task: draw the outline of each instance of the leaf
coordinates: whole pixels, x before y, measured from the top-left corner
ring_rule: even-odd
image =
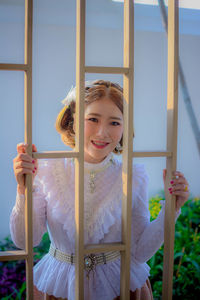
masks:
[[[199,274],[200,274],[200,265],[195,261],[194,260],[187,257],[186,257],[185,261],[190,262],[196,269]]]
[[[181,257],[185,254],[182,252],[176,252],[174,255],[174,260],[177,258]]]
[[[21,296],[26,289],[26,282],[24,281],[19,291],[20,293]]]

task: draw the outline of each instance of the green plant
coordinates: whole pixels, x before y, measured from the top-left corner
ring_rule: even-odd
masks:
[[[25,300],[26,294],[26,282],[25,261],[9,261],[7,262],[0,262],[0,292],[1,300],[14,300],[12,299],[21,300]],[[45,233],[39,246],[34,248],[34,264],[40,259],[41,259],[44,254],[48,252],[50,242],[49,237],[47,233]],[[13,250],[17,250],[17,249],[11,240],[10,237],[6,237],[3,242],[0,242],[0,251]]]
[[[173,299],[182,299],[187,300],[192,299],[194,300],[199,299],[200,291],[200,220],[200,198],[189,199],[182,209],[182,212],[177,221],[175,231],[174,258],[173,292]],[[163,247],[161,247],[153,257],[148,262],[151,268],[151,274],[150,278],[153,291],[154,299],[161,299],[162,291],[163,254]],[[151,218],[152,220],[156,218],[160,208],[160,200],[164,200],[164,196],[156,196],[150,200],[150,206]]]

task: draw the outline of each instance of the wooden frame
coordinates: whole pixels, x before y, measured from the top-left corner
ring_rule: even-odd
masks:
[[[133,157],[166,157],[167,165],[167,184],[173,173],[176,168],[177,146],[178,80],[178,1],[174,0],[169,0],[168,33],[168,102],[167,151],[133,152],[132,146],[133,126],[133,83],[134,79],[133,75],[134,39],[134,6],[132,0],[124,0],[124,67],[107,67],[85,66],[85,0],[77,0],[77,23],[76,27],[77,31],[76,40],[77,45],[76,62],[77,109],[76,128],[76,148],[74,152],[66,151],[50,151],[33,153],[30,145],[27,152],[35,158],[50,158],[75,157],[75,206],[76,240],[75,252],[77,257],[76,264],[76,300],[84,300],[84,268],[83,259],[85,254],[119,250],[121,254],[121,300],[127,300],[129,296],[130,284],[130,259],[131,235],[132,169],[132,161]],[[85,73],[102,73],[123,74],[124,101],[124,117],[125,121],[123,159],[123,191],[122,214],[122,243],[117,243],[89,245],[84,245],[84,147],[84,127],[81,126],[84,115],[84,108],[82,99],[84,98]],[[25,115],[25,142],[32,145],[32,32],[33,0],[25,0],[25,53],[24,64],[6,64],[0,63],[0,70],[20,70],[25,72],[25,88],[24,93]],[[26,190],[25,194],[26,198],[25,219],[26,247],[26,251],[6,251],[0,253],[0,261],[26,259],[27,284],[27,299],[33,300],[33,275],[32,271],[33,263],[32,224],[32,184],[31,175],[26,175]],[[163,299],[172,299],[173,257],[175,202],[166,190],[166,192],[165,239],[163,285]]]
[[[172,156],[167,158],[166,163],[167,172],[166,187],[169,186],[170,179],[173,177],[173,173],[176,169],[177,155],[177,140],[178,112],[178,44],[179,46],[178,39],[179,36],[178,31],[178,14],[179,0],[172,0],[168,2],[168,79],[167,102],[167,150],[171,152]],[[174,243],[175,221],[175,196],[172,197],[167,189],[165,192],[166,196],[165,219],[164,244],[164,258],[162,298],[163,300],[172,299],[173,268],[174,260]]]
[[[25,142],[32,145],[32,38],[33,0],[25,0],[25,33],[24,56],[24,64],[0,64],[0,70],[24,71],[24,129],[25,127],[24,138]],[[31,174],[26,176],[25,205],[25,238],[26,242],[25,251],[6,251],[0,254],[0,261],[10,260],[14,260],[25,259],[26,263],[26,279],[27,295],[27,299],[33,300],[33,259],[32,224],[32,178]],[[32,147],[30,145],[27,150],[28,154],[32,156]]]

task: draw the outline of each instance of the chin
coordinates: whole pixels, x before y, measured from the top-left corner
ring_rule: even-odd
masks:
[[[105,154],[101,153],[103,154],[92,155],[90,156],[94,159],[99,159],[103,160],[109,153],[103,153]]]
[[[98,160],[100,162],[106,157],[107,157],[110,152],[106,152],[108,151],[99,153],[98,152],[96,153],[95,151],[95,154],[92,150],[91,152],[87,152],[88,156],[92,159],[90,160]]]

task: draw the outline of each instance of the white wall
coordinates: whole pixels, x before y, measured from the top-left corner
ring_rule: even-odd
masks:
[[[33,141],[37,146],[39,151],[66,149],[54,128],[55,119],[62,106],[60,102],[75,82],[75,1],[58,1],[53,0],[49,1],[34,1],[33,73]],[[134,99],[135,103],[134,118],[135,135],[134,150],[165,150],[166,144],[166,109],[167,65],[167,43],[160,19],[158,10],[137,6],[136,13]],[[9,215],[15,202],[16,184],[12,169],[12,160],[16,154],[16,143],[23,141],[23,73],[0,71],[0,97],[2,105],[0,113],[1,147],[1,157],[0,161],[1,173],[1,181],[0,240],[9,233]],[[107,0],[97,2],[88,0],[86,40],[86,65],[123,66],[123,51],[122,6]],[[180,55],[193,105],[199,122],[200,111],[199,94],[200,62],[199,58],[200,48],[200,34],[197,30],[195,22],[199,22],[199,14],[192,13],[193,20],[189,20],[185,11],[181,20]],[[23,1],[6,1],[0,0],[0,62],[23,63]],[[178,169],[184,172],[190,183],[191,195],[200,196],[199,172],[200,162],[197,149],[182,96],[181,90],[179,96],[179,124],[178,147]],[[150,177],[150,195],[154,195],[162,189],[162,170],[165,166],[165,159],[161,158],[145,159],[135,160],[145,163]],[[122,84],[122,76],[116,75],[106,75],[101,77],[117,81]],[[100,78],[100,75],[87,75],[86,79],[93,79]],[[193,35],[191,24],[195,24]]]

